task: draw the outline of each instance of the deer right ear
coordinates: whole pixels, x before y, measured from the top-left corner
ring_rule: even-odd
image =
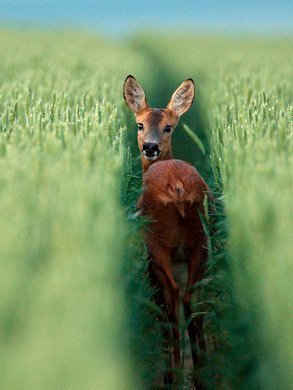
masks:
[[[148,105],[145,94],[142,88],[133,76],[129,75],[126,79],[124,83],[123,93],[124,99],[128,107],[136,114],[137,114],[142,110],[148,107]]]
[[[182,83],[176,90],[173,94],[169,103],[167,107],[173,111],[174,111],[177,116],[179,117],[187,111],[191,106],[194,100],[195,94],[195,90],[194,83],[192,79],[188,79]]]

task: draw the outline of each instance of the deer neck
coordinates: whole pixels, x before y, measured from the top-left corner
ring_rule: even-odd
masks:
[[[151,165],[159,161],[163,161],[171,159],[173,159],[173,156],[171,148],[170,151],[169,151],[163,155],[158,157],[157,159],[153,161],[149,160],[146,159],[143,155],[141,156],[142,160],[142,164],[143,174],[146,172],[150,165]]]

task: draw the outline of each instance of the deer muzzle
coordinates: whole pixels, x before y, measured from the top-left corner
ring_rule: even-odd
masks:
[[[160,152],[159,147],[157,143],[152,143],[146,142],[143,144],[143,148],[142,150],[143,156],[147,159],[154,160],[159,156]]]

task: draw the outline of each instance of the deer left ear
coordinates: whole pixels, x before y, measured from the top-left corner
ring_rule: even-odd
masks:
[[[128,107],[136,114],[148,107],[148,105],[144,91],[133,76],[129,75],[126,79],[124,83],[123,93],[124,99]]]
[[[168,108],[175,112],[175,114],[179,117],[187,111],[191,106],[194,100],[195,96],[195,88],[194,83],[192,79],[188,79],[182,83],[176,90],[173,94],[169,103],[168,104],[167,108]]]

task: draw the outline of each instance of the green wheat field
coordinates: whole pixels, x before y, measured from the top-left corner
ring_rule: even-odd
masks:
[[[0,389],[75,389],[130,390],[158,388],[163,367],[162,334],[163,324],[158,319],[158,310],[152,300],[153,290],[146,275],[146,257],[140,229],[144,222],[135,217],[135,202],[140,192],[141,174],[134,119],[122,100],[122,88],[125,77],[132,73],[143,86],[152,107],[164,107],[176,87],[186,78],[195,78],[196,98],[192,110],[182,118],[173,138],[174,156],[194,164],[213,190],[216,200],[216,210],[212,224],[206,226],[211,252],[202,286],[205,305],[205,336],[209,347],[199,372],[206,389],[293,389],[292,240],[293,235],[292,178],[293,173],[292,132],[292,39],[231,38],[186,34],[170,36],[144,34],[116,43],[86,33],[1,30],[0,35],[0,334]],[[188,373],[186,368],[181,388],[188,388]]]

